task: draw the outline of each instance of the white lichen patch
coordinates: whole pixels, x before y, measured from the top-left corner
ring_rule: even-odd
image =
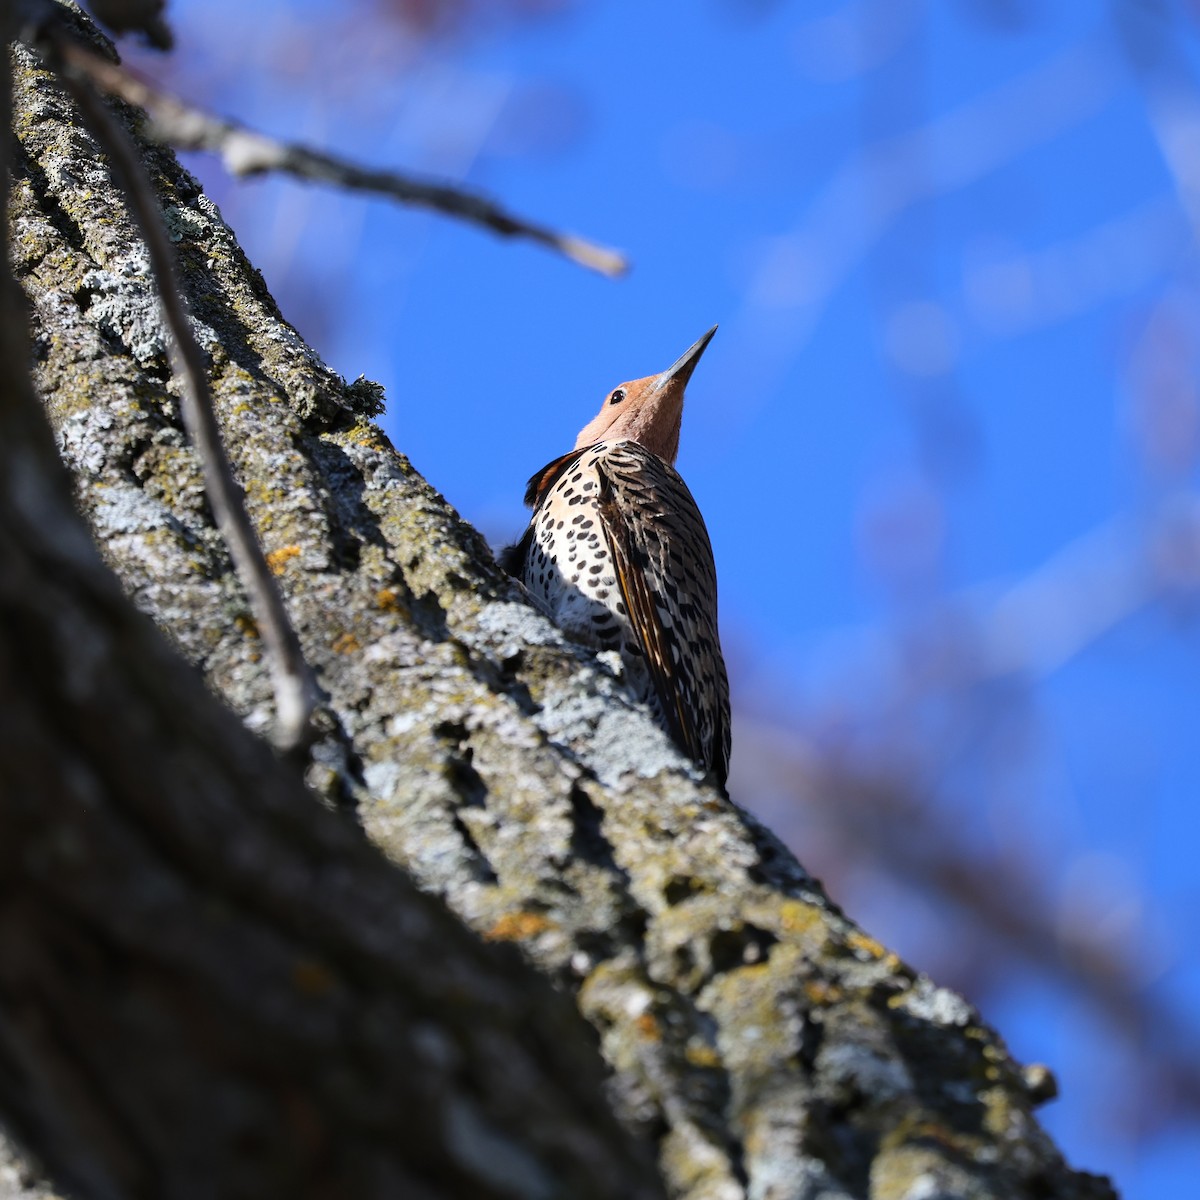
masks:
[[[97,488],[95,505],[93,509],[93,522],[98,534],[119,536],[144,533],[156,529],[173,526],[176,522],[169,510],[139,487],[133,485],[117,486]]]
[[[92,297],[85,313],[88,321],[125,348],[136,361],[143,364],[160,359],[166,355],[167,334],[162,318],[158,296],[144,250],[138,249],[121,264],[119,273],[97,267],[83,275],[82,286]],[[189,316],[192,332],[201,346],[210,349],[218,343],[217,334],[208,326]]]
[[[580,676],[578,689],[556,691],[543,698],[543,707],[534,719],[551,742],[570,749],[604,786],[614,786],[626,775],[651,778],[669,770],[692,772],[686,760],[648,714],[633,707],[617,707],[613,699],[586,689],[587,676]]]
[[[163,218],[169,240],[177,243],[186,239],[198,239],[208,234],[208,224],[195,209],[180,205],[168,205],[163,210]]]
[[[57,430],[59,451],[72,467],[94,477],[99,475],[109,453],[104,431],[111,428],[116,418],[108,409],[90,408],[84,411],[69,414]]]
[[[509,601],[498,601],[483,605],[474,624],[486,637],[475,642],[477,648],[489,650],[503,660],[514,657],[527,646],[565,648],[568,644],[563,635],[550,620],[527,604]]]
[[[936,986],[926,976],[920,976],[911,990],[904,995],[901,1007],[912,1015],[941,1026],[964,1027],[978,1021],[977,1014],[964,999],[948,989]]]
[[[899,1059],[887,1057],[868,1047],[850,1042],[840,1042],[824,1047],[818,1057],[817,1068],[828,1082],[844,1087],[848,1086],[860,1094],[871,1096],[876,1103],[912,1092],[914,1084],[909,1071]]]
[[[854,1200],[822,1161],[797,1149],[789,1154],[784,1148],[787,1143],[777,1140],[764,1139],[774,1152],[755,1158],[747,1200]]]

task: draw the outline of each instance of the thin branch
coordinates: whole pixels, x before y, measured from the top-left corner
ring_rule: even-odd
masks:
[[[1189,215],[1181,213],[1180,201],[1174,194],[1154,196],[1111,218],[1037,249],[1018,249],[975,262],[968,257],[963,266],[963,293],[959,303],[990,338],[1016,337],[1037,329],[1051,327],[1169,277],[1187,261],[1186,252],[1191,231]]]
[[[269,659],[276,704],[275,742],[282,751],[294,750],[305,743],[319,691],[246,509],[243,491],[234,476],[221,437],[209,387],[204,356],[194,337],[176,275],[173,256],[154,192],[133,143],[112,118],[85,75],[74,67],[74,46],[59,30],[46,30],[42,44],[49,44],[50,58],[78,106],[92,134],[124,180],[126,197],[147,247],[169,336],[173,369],[180,382],[181,410],[186,430],[199,455],[210,504],[250,601]]]
[[[88,5],[96,17],[110,29],[119,34],[128,31],[140,33],[150,45],[159,50],[170,50],[174,42],[173,35],[162,14],[167,0],[88,0]]]
[[[419,180],[407,175],[363,167],[344,159],[294,143],[282,142],[205,112],[159,90],[75,42],[63,39],[58,47],[66,63],[102,91],[145,110],[151,119],[148,135],[181,149],[209,151],[220,156],[227,170],[239,177],[275,171],[340,187],[386,195],[404,203],[422,207],[478,224],[499,235],[524,237],[555,250],[575,262],[612,278],[627,272],[628,260],[620,253],[570,234],[558,232],[509,214],[485,196],[452,186]]]

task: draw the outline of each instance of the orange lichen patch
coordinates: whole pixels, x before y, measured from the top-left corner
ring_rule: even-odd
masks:
[[[887,953],[884,947],[876,940],[858,931],[851,931],[846,937],[846,943],[852,950],[861,952],[875,959],[881,958]]]
[[[715,1048],[702,1043],[690,1043],[685,1050],[685,1056],[688,1062],[695,1066],[709,1068],[719,1067],[721,1060]]]
[[[553,927],[553,922],[542,914],[523,911],[502,915],[484,935],[485,939],[496,941],[519,941],[532,937]]]
[[[391,450],[391,444],[378,427],[368,423],[360,423],[348,431],[348,440],[355,445],[365,448],[383,451]]]
[[[821,980],[811,980],[804,983],[804,991],[809,1001],[815,1005],[828,1005],[840,1001],[844,995],[843,989]]]
[[[636,1028],[643,1038],[656,1041],[660,1040],[662,1035],[661,1027],[656,1017],[651,1012],[644,1012],[636,1018],[635,1023]]]
[[[281,575],[287,562],[292,559],[298,557],[301,553],[300,547],[296,545],[287,545],[268,553],[266,559],[269,569],[276,575]]]
[[[258,638],[260,634],[257,624],[251,615],[245,613],[237,615],[234,619],[234,624],[237,629],[247,637]]]
[[[360,643],[353,633],[346,632],[337,637],[332,644],[331,648],[335,653],[342,654],[350,654],[360,649]]]
[[[404,607],[400,597],[400,593],[398,589],[391,587],[383,587],[376,592],[375,601],[377,607],[385,611],[401,611]]]
[[[299,959],[293,964],[291,972],[292,983],[297,990],[309,996],[320,996],[328,992],[334,985],[335,978],[324,965],[312,959]]]

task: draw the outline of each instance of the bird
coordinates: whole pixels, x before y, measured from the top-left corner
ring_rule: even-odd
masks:
[[[719,640],[716,568],[710,539],[697,503],[674,466],[679,446],[685,390],[695,367],[717,330],[714,325],[663,373],[620,384],[605,395],[599,412],[578,434],[573,450],[550,461],[529,479],[524,502],[534,510],[521,540],[501,553],[501,565],[523,583],[532,597],[569,638],[592,648],[619,652],[624,679],[678,746],[723,788],[727,780],[731,743],[728,678]]]

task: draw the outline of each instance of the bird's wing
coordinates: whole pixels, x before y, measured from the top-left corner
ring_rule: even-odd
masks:
[[[619,588],[665,720],[677,742],[693,759],[711,769],[723,785],[727,775],[730,745],[728,683],[718,637],[716,575],[710,541],[699,510],[684,481],[671,467],[637,442],[618,442],[609,447],[596,462],[600,490],[599,513],[613,557]]]
[[[528,481],[524,499],[525,505],[533,507],[540,505],[542,499],[557,480],[585,453],[585,449],[576,449],[551,461],[533,475]]]

